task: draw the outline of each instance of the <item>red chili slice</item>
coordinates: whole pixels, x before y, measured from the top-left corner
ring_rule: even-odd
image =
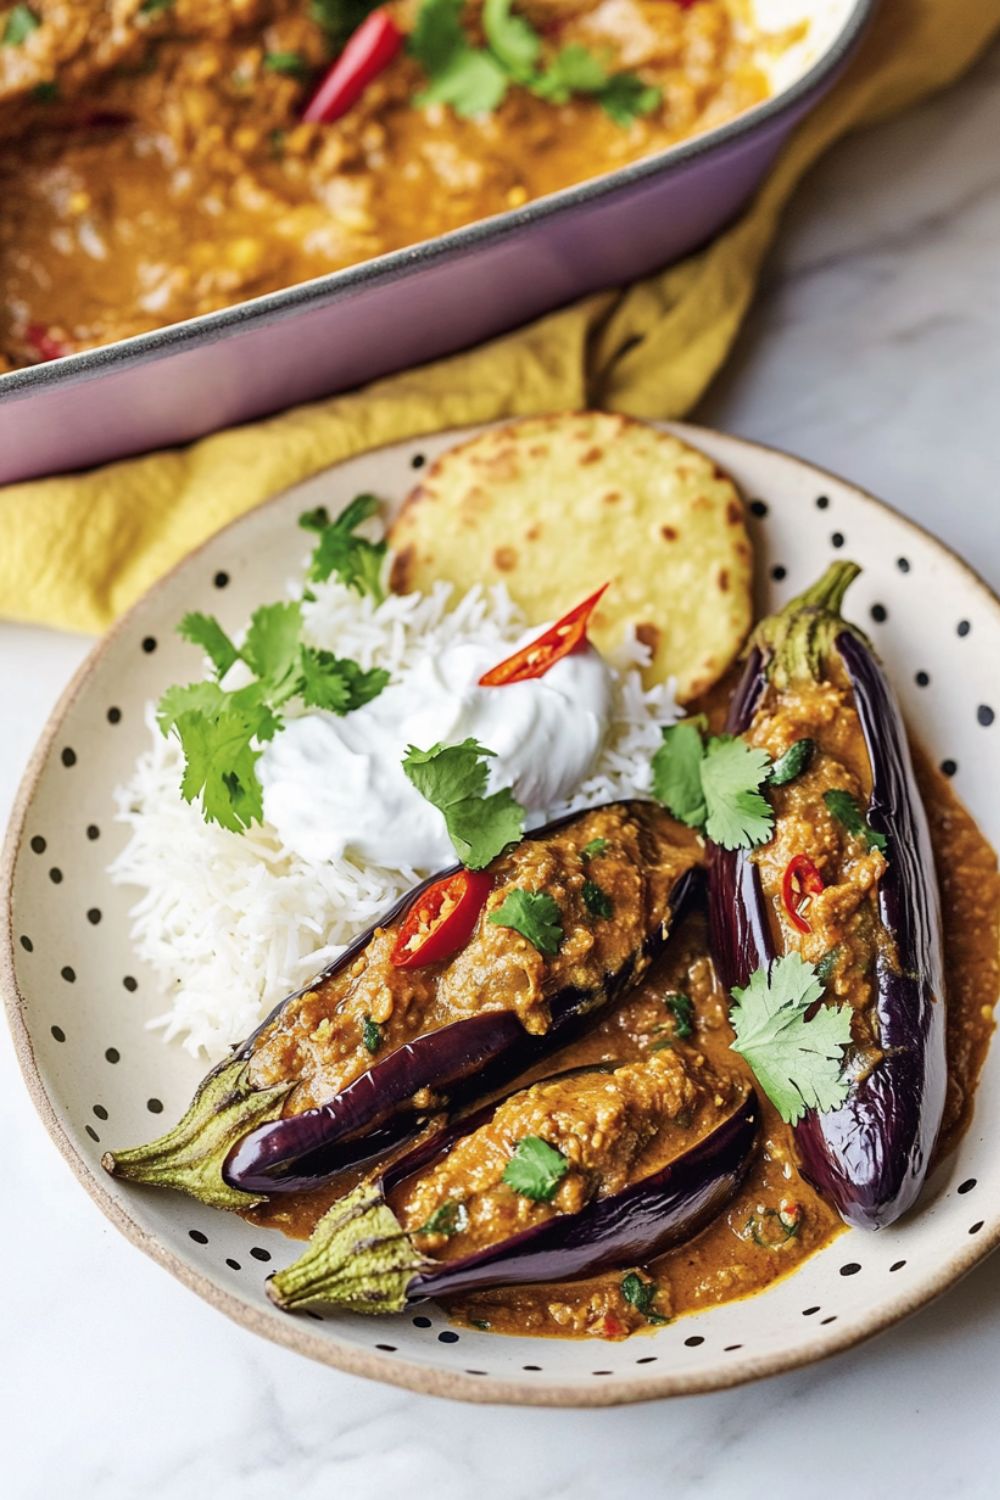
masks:
[[[332,123],[348,112],[369,85],[395,58],[403,46],[404,35],[384,8],[372,12],[352,34],[340,55],[331,66],[304,111],[304,120],[315,123]]]
[[[804,895],[814,895],[823,891],[824,883],[814,863],[808,856],[797,854],[789,862],[784,873],[782,883],[782,899],[789,918],[795,928],[802,933],[810,933],[811,926],[801,914],[799,908]]]
[[[25,331],[26,340],[37,355],[40,361],[51,361],[65,356],[71,352],[68,347],[52,335],[44,325],[36,324],[29,324]]]
[[[590,616],[609,585],[606,584],[564,616],[537,639],[491,669],[481,677],[479,685],[486,687],[500,686],[541,677],[557,662],[575,650],[585,639]]]
[[[393,967],[416,968],[442,961],[463,947],[468,940],[492,887],[492,879],[489,874],[462,869],[430,885],[415,900],[404,917],[391,956]]]

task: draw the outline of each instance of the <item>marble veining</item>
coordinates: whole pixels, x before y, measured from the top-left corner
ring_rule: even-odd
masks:
[[[1000,1449],[993,1376],[1000,1339],[1000,1257],[991,1259],[939,1302],[869,1346],[753,1387],[666,1403],[590,1412],[465,1408],[377,1386],[308,1363],[230,1324],[129,1246],[79,1190],[31,1111],[5,1037],[0,1042],[0,1135],[8,1143],[3,1241],[4,1295],[0,1304],[0,1426],[6,1493],[18,1500],[49,1500],[55,1493],[106,1500],[269,1500],[292,1493],[299,1500],[365,1500],[407,1493],[435,1500],[587,1500],[631,1493],[712,1500],[792,1489],[812,1497],[910,1495],[915,1500],[971,1500],[993,1495]],[[729,366],[695,418],[788,449],[848,475],[939,533],[1000,587],[1000,538],[996,494],[1000,457],[1000,300],[995,289],[1000,246],[1000,48],[960,86],[907,117],[850,140],[813,174],[789,213],[756,307]],[[5,818],[23,765],[49,708],[90,643],[44,631],[0,625],[0,818]]]

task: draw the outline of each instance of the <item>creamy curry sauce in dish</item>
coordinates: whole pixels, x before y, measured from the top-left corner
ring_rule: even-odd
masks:
[[[469,533],[523,471],[554,462],[547,440],[580,450],[578,470],[549,469],[537,525],[575,514],[572,555],[561,519],[552,539],[576,602],[556,620],[527,625],[502,585],[482,591],[470,541],[467,592],[386,593],[393,557],[367,527],[379,502],[361,495],[335,520],[321,509],[300,518],[316,542],[298,595],[258,607],[237,640],[209,615],[186,615],[179,632],[206,655],[209,676],[162,694],[153,746],[123,797],[134,831],[118,873],[146,887],[133,937],[174,998],[166,1027],[218,1056],[182,1120],[153,1142],[104,1155],[103,1166],[122,1180],[178,1190],[309,1244],[267,1283],[276,1306],[391,1314],[433,1298],[458,1322],[497,1333],[617,1339],[767,1288],[842,1231],[872,1232],[917,1211],[927,1171],[951,1150],[970,1119],[1000,983],[1000,881],[995,854],[943,775],[911,745],[883,665],[842,607],[858,565],[842,559],[746,636],[751,580],[742,504],[729,478],[681,440],[629,420],[594,413],[514,422],[448,451],[416,490],[397,527],[430,558],[444,517]],[[678,704],[641,634],[696,585],[738,604],[712,649],[714,685]],[[664,674],[703,685],[704,631],[691,610],[673,622]],[[623,519],[611,542],[589,521],[611,493]],[[553,561],[525,552],[526,580],[550,583]],[[298,989],[281,967],[298,943]]]
[[[0,372],[142,333],[418,243],[636,160],[730,119],[767,96],[759,48],[780,49],[783,37],[755,38],[743,0],[517,0],[391,0],[381,8],[362,0],[35,0],[0,7]]]

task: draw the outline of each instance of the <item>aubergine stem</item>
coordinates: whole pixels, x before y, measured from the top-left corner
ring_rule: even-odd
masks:
[[[172,1130],[150,1143],[129,1150],[104,1153],[101,1165],[112,1175],[133,1182],[184,1190],[213,1207],[240,1210],[262,1201],[261,1196],[237,1190],[224,1181],[219,1172],[219,1160],[248,1131],[279,1116],[285,1099],[294,1085],[283,1083],[260,1091],[248,1085],[246,1059],[241,1056],[208,1074],[183,1118]]]
[[[852,634],[870,650],[871,644],[861,631],[843,619],[841,609],[848,588],[862,570],[855,562],[845,560],[832,563],[819,580],[786,604],[780,611],[762,620],[751,635],[750,646],[759,648],[766,659],[768,677],[780,688],[786,688],[790,682],[807,678],[821,680],[825,675],[825,665],[833,653],[837,636],[846,633]]]

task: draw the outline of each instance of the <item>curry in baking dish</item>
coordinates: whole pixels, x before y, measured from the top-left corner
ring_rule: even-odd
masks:
[[[212,616],[187,615],[181,632],[206,652],[215,676],[163,694],[159,724],[182,752],[180,795],[234,838],[260,822],[312,860],[317,880],[345,879],[360,864],[375,880],[400,839],[442,838],[460,862],[406,892],[214,1066],[179,1123],[154,1142],[104,1156],[106,1170],[126,1181],[179,1190],[310,1244],[267,1282],[272,1300],[285,1311],[321,1306],[388,1315],[434,1297],[455,1320],[491,1332],[620,1338],[767,1287],[847,1227],[877,1231],[915,1208],[928,1172],[968,1124],[997,994],[1000,891],[995,856],[943,776],[911,749],[887,675],[870,642],[842,612],[857,566],[838,559],[814,584],[713,655],[718,680],[678,709],[600,652],[593,643],[649,624],[647,591],[627,587],[632,567],[651,567],[647,506],[661,518],[656,566],[665,610],[698,569],[705,588],[731,592],[748,535],[732,518],[732,482],[684,443],[623,419],[581,414],[514,423],[446,453],[389,534],[427,555],[453,475],[478,474],[469,532],[526,462],[547,472],[554,452],[584,451],[597,481],[573,470],[580,522],[612,492],[624,526],[617,554],[598,546],[606,581],[543,630],[529,628],[499,660],[471,625],[456,644],[428,634],[430,659],[388,669],[316,646],[324,602],[335,604],[339,643],[349,639],[349,593],[364,597],[365,629],[426,597],[385,598],[386,545],[358,531],[377,503],[364,495],[338,519],[313,511],[302,522],[319,535],[302,600],[258,608],[239,646]],[[674,680],[701,680],[704,644],[697,630],[670,639]],[[340,804],[324,800],[362,761],[366,780]],[[431,844],[407,849],[406,868],[432,866]],[[636,729],[645,705],[659,705],[651,737]],[[576,555],[581,593],[596,580]]]
[[[33,0],[0,8],[0,371],[128,337],[409,246],[635,160],[729,119],[767,96],[766,80],[744,0],[441,0],[233,0]]]

